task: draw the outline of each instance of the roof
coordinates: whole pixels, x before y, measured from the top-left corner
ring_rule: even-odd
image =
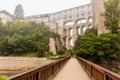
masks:
[[[14,18],[14,16],[7,11],[5,10],[0,10],[0,13],[3,13],[11,17],[12,18]]]

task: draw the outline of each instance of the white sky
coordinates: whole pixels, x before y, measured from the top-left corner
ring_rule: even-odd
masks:
[[[50,13],[55,12],[66,9],[70,8],[75,7],[89,3],[90,3],[91,0],[0,0],[0,9],[2,10],[6,10],[11,13],[13,14],[14,12],[15,6],[18,4],[22,4],[24,10],[24,14],[27,15],[33,15],[37,14]]]

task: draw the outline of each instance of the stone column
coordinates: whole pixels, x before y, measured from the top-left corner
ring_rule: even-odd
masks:
[[[82,37],[83,33],[83,26],[80,26],[80,31],[81,29],[80,34]]]
[[[69,49],[69,43],[70,45],[69,41],[69,38],[67,36],[66,41],[66,48]]]
[[[92,0],[93,14],[94,23],[93,21],[94,25],[94,28],[95,26],[98,30],[98,34],[106,32],[106,30],[104,24],[104,17],[100,15],[103,13],[104,13],[105,9],[104,8],[104,0]]]
[[[53,54],[57,54],[56,53],[55,40],[52,38],[50,38],[49,41],[49,52]]]

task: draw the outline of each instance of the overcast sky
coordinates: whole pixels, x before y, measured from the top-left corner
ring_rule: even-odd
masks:
[[[24,14],[27,15],[33,15],[37,14],[50,13],[55,12],[66,9],[79,6],[82,5],[90,3],[91,0],[0,0],[0,9],[2,10],[6,10],[11,13],[13,14],[14,12],[15,6],[18,4],[22,4],[24,10]]]

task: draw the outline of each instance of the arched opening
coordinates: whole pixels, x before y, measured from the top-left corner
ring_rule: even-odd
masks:
[[[65,28],[63,31],[63,35],[66,36],[67,36],[67,30]]]
[[[66,37],[63,37],[63,45],[66,46]]]
[[[65,26],[70,26],[74,25],[74,22],[72,21],[67,21],[69,22],[65,22]]]
[[[73,39],[71,37],[69,40],[70,47],[73,47],[74,45]]]
[[[73,29],[71,27],[69,30],[69,36],[73,36]]]
[[[87,27],[84,26],[82,27],[83,29],[82,33],[83,31],[83,35],[87,29]]]
[[[88,20],[88,22],[93,22],[93,18],[91,17],[89,17]]]
[[[77,30],[77,35],[81,35],[81,29],[78,25]]]
[[[90,24],[91,25],[88,25],[89,30],[90,29],[94,27]]]
[[[85,18],[83,19],[77,20],[77,22],[75,23],[80,24],[88,22],[87,21]]]

